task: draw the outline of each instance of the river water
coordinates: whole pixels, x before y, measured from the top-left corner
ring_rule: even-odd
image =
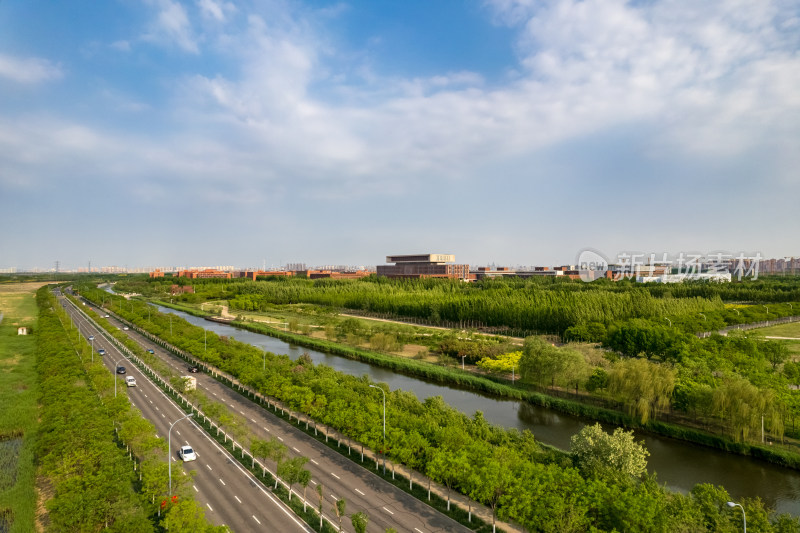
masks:
[[[569,449],[570,438],[589,422],[581,419],[519,401],[498,399],[399,374],[377,366],[293,345],[269,336],[210,321],[158,305],[159,312],[174,314],[200,327],[277,354],[287,354],[294,359],[307,352],[316,364],[324,364],[349,375],[361,376],[367,374],[373,381],[387,383],[391,389],[401,389],[414,392],[420,400],[439,395],[448,404],[471,417],[479,409],[489,423],[508,428],[527,429],[540,441],[564,449]],[[760,497],[768,506],[800,517],[800,472],[745,457],[734,455],[676,440],[642,433],[636,438],[643,440],[650,453],[648,471],[657,472],[659,482],[676,491],[687,492],[697,483],[711,483],[724,486],[735,501],[742,497]]]

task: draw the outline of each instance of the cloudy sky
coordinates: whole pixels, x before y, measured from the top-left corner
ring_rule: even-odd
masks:
[[[451,252],[460,263],[510,265],[571,263],[585,246],[605,252],[758,251],[769,257],[800,256],[800,6],[799,0],[638,0],[349,1],[79,0],[71,2],[5,0],[0,9],[0,268],[105,265],[180,265],[380,264],[388,253]]]

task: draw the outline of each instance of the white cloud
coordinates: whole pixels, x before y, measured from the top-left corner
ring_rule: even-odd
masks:
[[[6,78],[18,83],[27,84],[35,84],[60,79],[63,75],[62,68],[45,59],[37,58],[19,58],[0,53],[0,78]]]
[[[203,17],[214,20],[218,22],[225,22],[231,14],[235,13],[237,10],[236,6],[232,3],[213,0],[197,0],[197,4]]]
[[[152,22],[149,32],[141,37],[147,41],[178,46],[183,51],[195,54],[199,53],[199,47],[186,10],[183,5],[176,1],[170,0],[147,0],[151,5],[155,5],[157,9],[156,19]]]

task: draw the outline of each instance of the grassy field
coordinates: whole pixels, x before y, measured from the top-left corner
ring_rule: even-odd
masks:
[[[789,351],[792,361],[800,361],[800,322],[790,323],[751,330],[767,337],[783,337],[786,339],[774,339],[786,345]]]
[[[789,323],[766,327],[753,330],[766,336],[789,337],[800,340],[800,322],[792,322],[794,323]]]
[[[35,487],[35,471],[33,452],[37,422],[37,396],[35,363],[36,343],[36,318],[38,313],[34,293],[43,283],[0,284],[0,313],[4,314],[0,327],[0,531],[5,520],[9,532],[29,532],[35,530],[36,500]],[[19,326],[29,327],[32,335],[18,335]]]

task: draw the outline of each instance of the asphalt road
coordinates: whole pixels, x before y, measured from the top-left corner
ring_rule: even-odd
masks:
[[[312,473],[312,479],[308,492],[309,505],[317,508],[316,485],[322,482],[326,500],[323,507],[325,516],[336,524],[336,519],[332,512],[333,504],[339,497],[347,500],[347,515],[360,511],[366,512],[369,517],[368,531],[383,531],[388,528],[407,533],[460,532],[469,533],[469,529],[373,474],[374,462],[367,460],[364,464],[366,468],[330,449],[261,406],[245,398],[208,375],[196,373],[197,387],[210,397],[223,403],[233,411],[245,417],[253,434],[264,440],[274,435],[287,446],[290,456],[298,455],[310,458],[305,467]],[[133,330],[124,331],[144,348],[153,349],[156,355],[181,375],[188,375],[186,362],[161,348]],[[344,519],[344,531],[353,531],[349,519]],[[354,459],[360,458],[360,454],[354,447],[351,454]],[[113,318],[107,319],[120,328],[124,326]],[[97,312],[103,314],[102,310],[94,308]]]
[[[189,418],[181,421],[173,427],[171,435],[172,488],[182,482],[191,484],[196,499],[205,509],[207,520],[216,525],[225,525],[238,533],[262,531],[311,532],[310,528],[238,463],[201,428]],[[67,303],[66,309],[70,312],[75,324],[86,338],[93,334],[94,356],[102,359],[106,367],[113,373],[117,364],[125,366],[127,374],[117,376],[118,393],[127,390],[131,403],[142,412],[143,416],[155,425],[157,436],[167,439],[170,425],[186,414],[155,385],[87,320]],[[177,450],[184,444],[191,445],[197,455],[197,460],[185,463],[177,456]],[[126,387],[124,376],[134,376],[138,384],[134,387]],[[187,479],[187,470],[196,471],[195,479]],[[107,352],[105,356],[98,355],[96,351],[102,348]]]

